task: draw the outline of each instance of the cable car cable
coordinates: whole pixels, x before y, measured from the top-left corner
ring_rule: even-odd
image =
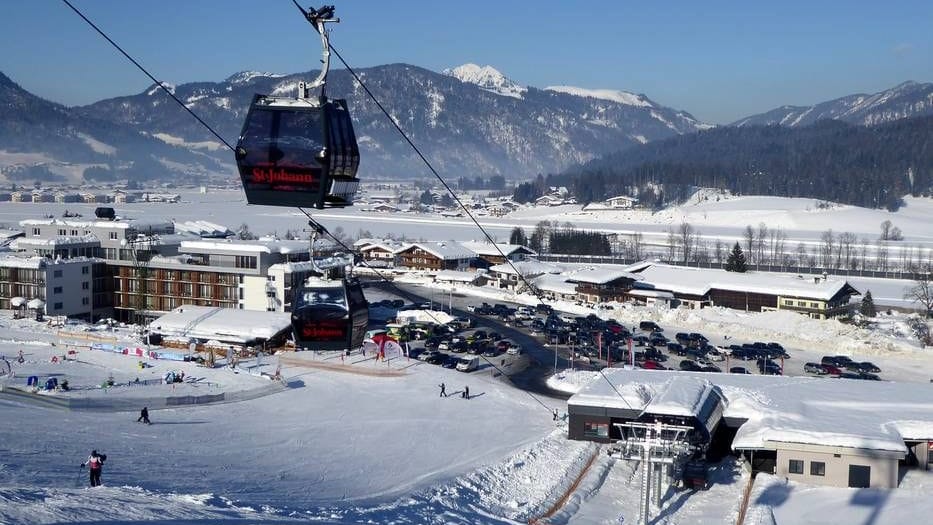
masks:
[[[543,299],[536,287],[532,286],[505,255],[488,232],[487,232],[418,148],[356,73],[333,45],[327,44],[347,70],[393,125],[432,173],[469,217],[532,293],[543,303]],[[235,152],[235,148],[207,123],[185,104],[169,89],[95,24],[68,0],[61,0],[64,3],[151,80],[229,149]],[[314,224],[339,245],[352,254],[352,249],[312,218],[308,212],[298,207]],[[396,290],[403,291],[400,287],[362,259],[364,265]],[[550,412],[553,410],[528,391],[522,390]],[[504,371],[484,356],[481,357],[502,375],[506,375]],[[308,18],[308,13],[293,0],[298,9]],[[442,325],[434,314],[428,313],[437,323]],[[604,374],[600,371],[601,375],[608,381]],[[628,404],[623,396],[623,401]]]
[[[115,42],[68,0],[61,0],[114,47],[125,57],[147,76],[160,88],[172,98],[228,148],[232,151],[234,150],[233,146],[229,143],[209,125],[190,109],[167,88],[162,82],[158,80],[145,68]]]

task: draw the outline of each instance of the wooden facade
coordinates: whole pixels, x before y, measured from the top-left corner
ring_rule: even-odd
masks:
[[[135,267],[115,267],[113,291],[113,304],[117,319],[129,318],[134,310],[140,309],[151,314],[164,313],[183,305],[191,305],[236,308],[238,303],[239,274],[210,271],[201,271],[162,269],[144,269],[145,278],[140,278]]]

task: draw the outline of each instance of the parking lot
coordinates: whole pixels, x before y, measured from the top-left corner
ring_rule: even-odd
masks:
[[[543,305],[537,307],[500,302],[490,304],[476,298],[449,295],[444,297],[448,301],[430,301],[433,305],[471,322],[472,326],[450,334],[435,334],[413,341],[414,352],[428,362],[454,369],[460,360],[474,356],[479,358],[476,366],[463,365],[466,370],[519,377],[523,374],[545,377],[559,369],[595,369],[632,364],[642,368],[683,370],[716,373],[769,374],[875,380],[881,379],[881,368],[870,362],[785,348],[779,341],[741,341],[693,332],[678,332],[675,328],[644,322],[636,326],[626,326],[594,314],[579,316],[553,310]],[[425,289],[407,286],[408,300],[424,302]],[[539,390],[543,381],[531,380]]]

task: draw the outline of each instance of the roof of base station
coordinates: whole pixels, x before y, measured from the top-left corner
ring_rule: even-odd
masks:
[[[568,401],[570,405],[642,410],[654,397],[663,396],[674,383],[673,378],[683,376],[700,378],[720,387],[726,402],[724,417],[748,420],[738,430],[732,445],[732,449],[754,449],[771,448],[765,442],[793,443],[906,452],[904,441],[933,441],[933,391],[927,384],[821,378],[621,369],[606,369],[603,374],[606,379],[597,376]]]
[[[184,337],[209,340],[216,340],[229,343],[248,343],[259,340],[267,340],[284,331],[291,329],[290,313],[244,310],[229,308],[187,305],[178,307],[149,324],[150,331],[169,337]]]

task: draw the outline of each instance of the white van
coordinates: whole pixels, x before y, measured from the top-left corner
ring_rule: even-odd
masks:
[[[464,372],[470,372],[478,369],[479,365],[479,356],[466,356],[460,358],[456,366],[456,370]]]

